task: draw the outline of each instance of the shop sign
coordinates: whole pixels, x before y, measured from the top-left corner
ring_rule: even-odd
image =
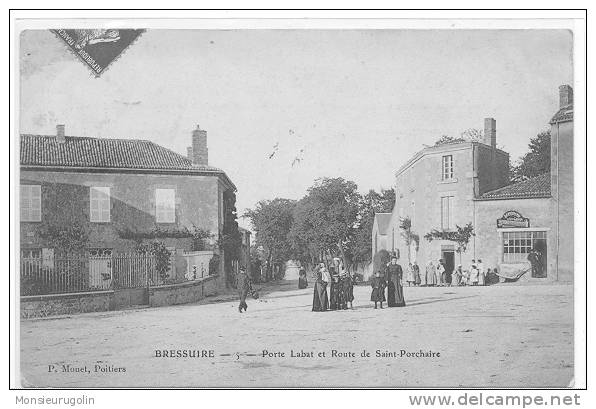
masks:
[[[497,220],[497,228],[530,228],[530,223],[529,219],[522,216],[519,212],[511,210],[504,213],[502,217]]]

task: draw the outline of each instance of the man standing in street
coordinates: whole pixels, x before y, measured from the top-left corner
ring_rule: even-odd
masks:
[[[246,299],[248,293],[250,289],[250,281],[248,275],[247,275],[244,267],[240,267],[239,272],[236,278],[236,284],[240,299],[240,303],[238,308],[240,313],[247,310],[247,306]]]

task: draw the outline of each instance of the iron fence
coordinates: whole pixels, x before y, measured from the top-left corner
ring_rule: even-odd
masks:
[[[154,255],[116,254],[108,256],[84,256],[24,258],[20,258],[20,279],[22,296],[97,291],[119,288],[138,288],[159,282]]]

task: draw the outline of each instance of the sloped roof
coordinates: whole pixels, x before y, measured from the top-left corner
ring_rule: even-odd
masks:
[[[134,139],[117,139],[65,136],[65,142],[59,143],[54,135],[41,135],[21,134],[20,149],[20,166],[63,167],[94,169],[92,168],[161,171],[187,171],[220,175],[232,186],[234,186],[223,170],[211,166],[195,165],[186,157],[150,141]]]
[[[569,104],[569,105],[563,107],[558,110],[553,117],[550,122],[550,124],[554,124],[560,122],[573,121],[573,104]]]
[[[491,191],[485,193],[479,198],[483,200],[498,199],[539,198],[552,196],[551,195],[550,172],[524,181],[516,183]]]
[[[377,222],[378,226],[379,234],[384,235],[386,235],[390,223],[391,217],[391,213],[375,213],[375,218]]]

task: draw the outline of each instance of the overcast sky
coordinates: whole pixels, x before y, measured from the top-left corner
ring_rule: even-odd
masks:
[[[355,181],[361,191],[391,187],[394,171],[425,144],[431,144],[443,134],[457,136],[467,128],[482,128],[484,117],[494,117],[497,122],[497,143],[515,159],[525,152],[529,139],[548,127],[548,121],[558,107],[558,85],[572,82],[572,33],[561,30],[256,30],[152,30],[143,34],[99,79],[90,75],[90,71],[49,31],[25,31],[21,37],[21,133],[54,134],[57,122],[66,124],[66,135],[147,139],[184,154],[191,141],[191,131],[198,124],[208,131],[209,164],[224,169],[237,186],[238,211],[251,207],[259,200],[277,197],[300,198],[316,178],[341,176]],[[269,159],[277,143],[278,151]]]

